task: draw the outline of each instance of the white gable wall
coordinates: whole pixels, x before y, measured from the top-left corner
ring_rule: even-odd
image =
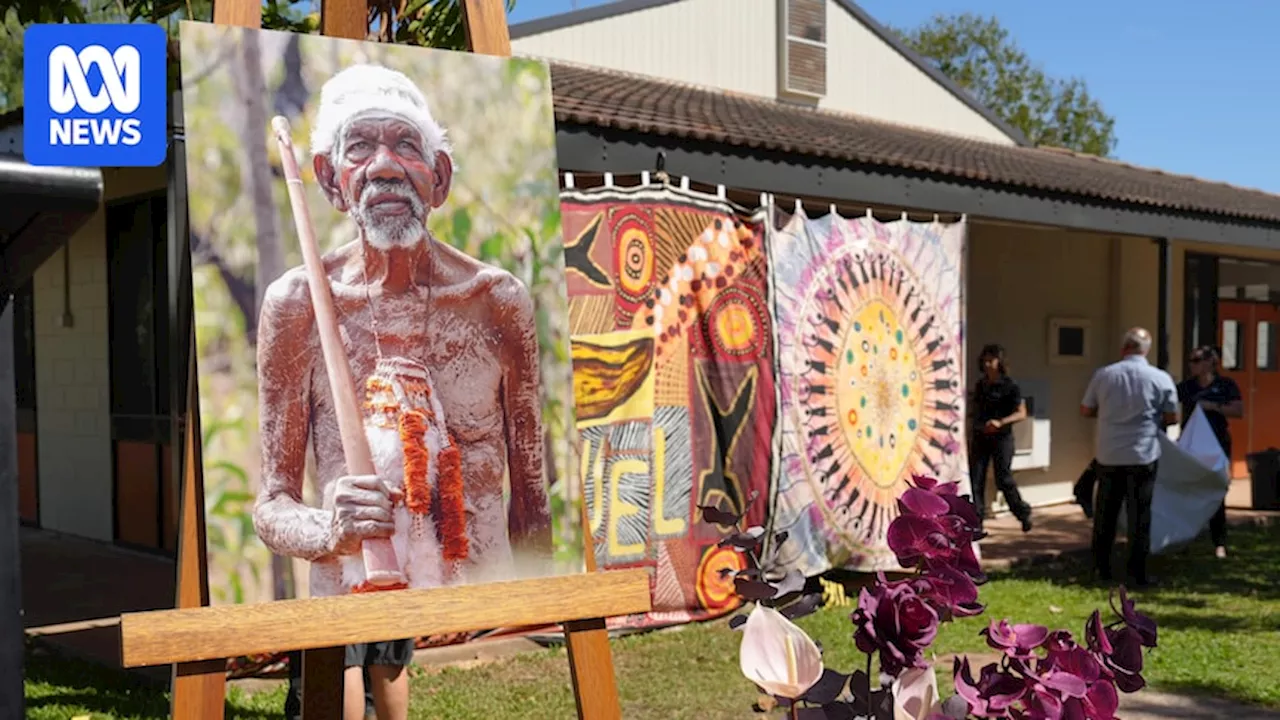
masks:
[[[513,54],[566,61],[776,99],[779,85],[779,0],[685,0],[512,40]],[[827,1],[828,54],[827,95],[817,103],[820,108],[1004,144],[1015,144],[1005,133],[892,48],[834,0]]]

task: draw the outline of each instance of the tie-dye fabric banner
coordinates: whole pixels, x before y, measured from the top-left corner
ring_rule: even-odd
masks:
[[[780,456],[772,516],[772,531],[787,531],[789,539],[780,547],[780,561],[811,576],[837,567],[861,572],[899,568],[885,541],[888,524],[897,515],[896,500],[913,474],[926,474],[968,485],[964,427],[965,411],[962,262],[966,225],[897,221],[883,224],[871,218],[844,219],[834,215],[811,220],[799,212],[768,239],[778,360]]]
[[[746,567],[746,559],[735,549],[717,547],[721,531],[701,521],[698,504],[739,512],[753,493],[759,496],[747,515],[749,523],[764,524],[768,505],[775,395],[762,216],[749,217],[716,198],[658,187],[563,192],[562,203],[575,391],[583,485],[599,568],[654,567],[652,613],[610,621],[613,628],[641,628],[713,617],[735,609],[738,603],[721,569]]]

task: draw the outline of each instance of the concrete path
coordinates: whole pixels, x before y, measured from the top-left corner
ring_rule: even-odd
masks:
[[[1120,720],[1271,720],[1280,718],[1280,711],[1236,704],[1229,701],[1206,697],[1179,695],[1157,692],[1147,688],[1135,694],[1121,696],[1120,711],[1116,714]]]
[[[1004,569],[1014,564],[1053,557],[1063,553],[1088,550],[1093,522],[1085,517],[1081,508],[1074,503],[1034,509],[1032,517],[1034,526],[1031,532],[1023,533],[1017,520],[1007,513],[986,522],[987,537],[980,546],[983,565],[988,569]],[[1228,522],[1232,524],[1280,520],[1280,512],[1250,510],[1251,494],[1249,480],[1234,480],[1227,496]]]

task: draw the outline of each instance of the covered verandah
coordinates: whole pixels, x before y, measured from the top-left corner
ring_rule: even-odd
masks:
[[[1072,500],[1070,487],[1092,457],[1093,424],[1078,416],[1079,401],[1094,369],[1116,357],[1122,331],[1133,324],[1148,327],[1158,339],[1150,360],[1178,378],[1191,341],[1210,341],[1185,329],[1215,320],[1191,317],[1183,301],[1187,256],[1206,250],[1280,258],[1280,196],[1056,149],[1005,146],[618,72],[553,62],[559,164],[581,187],[602,182],[606,172],[618,186],[638,182],[640,174],[660,169],[709,193],[723,185],[727,197],[747,207],[757,206],[761,193],[771,193],[784,214],[798,201],[810,217],[834,211],[849,218],[870,211],[885,222],[906,211],[914,219],[967,217],[969,227],[965,284],[967,367],[983,343],[1004,344],[1019,382],[1033,399],[1032,422],[1019,440],[1014,469],[1027,501],[1040,508]],[[1068,335],[1077,342],[1073,352],[1059,346]]]
[[[1146,324],[1159,335],[1155,361],[1177,375],[1185,342],[1175,288],[1181,288],[1183,244],[1280,254],[1280,197],[1053,150],[1005,147],[607,71],[553,64],[560,169],[574,173],[579,186],[602,182],[606,172],[623,185],[657,169],[659,152],[666,172],[708,192],[723,184],[732,200],[753,207],[762,192],[773,193],[784,208],[798,199],[811,215],[835,209],[845,216],[862,213],[967,216],[971,226],[968,283],[969,335],[977,344],[997,336],[1041,395],[1034,414],[1049,424],[1049,441],[1027,452],[1019,480],[1036,489],[1027,498],[1041,507],[1059,503],[1091,453],[1090,427],[1076,416],[1076,405],[1092,367],[1110,356],[1117,332],[1130,324]],[[173,606],[173,560],[31,529],[22,534],[24,599],[26,631],[109,663],[118,663],[118,629],[114,619],[120,612]],[[1085,521],[1075,507],[1053,510],[1035,544],[1020,534],[993,535],[989,558],[1011,558],[1069,546]],[[1051,363],[1046,351],[1047,319],[1085,320],[1093,341],[1082,362]],[[1237,481],[1231,494],[1232,518],[1244,518],[1248,488]]]

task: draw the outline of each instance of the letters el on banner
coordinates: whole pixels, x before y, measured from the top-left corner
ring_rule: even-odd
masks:
[[[32,165],[92,167],[157,166],[165,162],[168,147],[167,38],[163,27],[153,24],[42,24],[29,26],[24,33],[24,158]]]
[[[538,61],[186,22],[180,26],[199,387],[211,594],[215,603],[244,603],[395,588],[469,584],[582,572],[584,565],[572,384],[549,69]],[[376,470],[373,476],[350,477],[346,450],[357,445],[339,431],[339,411],[326,354],[348,362],[359,425]],[[316,310],[298,241],[301,222],[312,228],[335,310],[333,317]],[[292,152],[307,208],[294,214],[280,153]],[[319,341],[320,323],[337,325],[338,353],[327,351]],[[390,537],[390,554],[364,552],[373,541]],[[271,131],[275,116],[283,117],[286,145]],[[369,572],[380,558],[395,572]]]
[[[653,567],[653,612],[608,620],[612,629],[633,629],[705,619],[733,611],[739,605],[729,570],[745,569],[748,560],[737,548],[719,546],[722,529],[703,521],[698,504],[747,515],[747,523],[763,525],[768,507],[774,401],[771,337],[762,218],[711,196],[659,187],[635,187],[562,192],[577,420],[582,440],[582,474],[598,566],[604,568]]]

